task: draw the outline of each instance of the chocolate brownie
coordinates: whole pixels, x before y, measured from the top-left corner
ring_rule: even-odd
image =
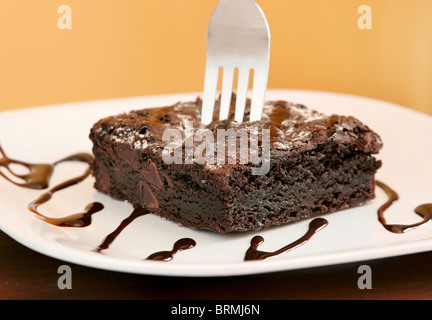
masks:
[[[180,102],[171,106],[138,110],[101,119],[92,128],[90,133],[95,159],[91,166],[96,189],[116,199],[130,202],[135,207],[145,207],[157,215],[191,228],[212,230],[220,233],[255,230],[288,223],[364,204],[375,197],[375,174],[382,162],[374,157],[382,147],[382,142],[378,134],[354,117],[334,115],[328,116],[299,104],[282,101],[268,101],[265,106],[262,121],[235,123],[232,109],[227,120],[213,122],[205,127],[200,122],[201,99],[190,102]],[[218,148],[200,149],[205,139],[193,139],[193,133],[202,132],[211,133],[218,144]],[[241,153],[245,146],[256,152],[253,162],[251,152],[249,158],[242,158]],[[241,145],[238,132],[249,133],[249,145]],[[177,133],[181,139],[176,145],[172,133]],[[224,148],[234,145],[235,154]],[[246,108],[246,118],[249,110],[249,104]],[[257,148],[251,149],[254,142]]]

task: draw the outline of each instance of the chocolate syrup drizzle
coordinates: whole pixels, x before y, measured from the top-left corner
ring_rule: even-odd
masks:
[[[0,175],[7,180],[12,183],[18,186],[31,189],[43,189],[47,188],[49,184],[48,182],[53,170],[53,165],[49,164],[33,164],[13,159],[7,157],[4,151],[0,145],[0,167],[4,167],[9,174],[14,177],[24,182],[17,182],[8,177],[7,175],[0,171]],[[18,174],[13,171],[10,167],[11,164],[17,164],[25,167],[30,171],[26,174]]]
[[[127,226],[139,217],[150,213],[150,211],[144,208],[140,207],[136,208],[135,208],[129,216],[121,222],[119,226],[105,238],[101,244],[97,247],[95,251],[97,252],[101,252],[102,250],[106,250],[111,244]]]
[[[167,262],[172,260],[173,259],[173,255],[180,251],[181,251],[193,248],[196,246],[196,242],[193,239],[189,238],[183,238],[177,241],[176,241],[171,251],[162,251],[154,253],[147,257],[146,260],[150,260],[165,261]]]
[[[432,203],[423,204],[418,206],[414,209],[414,212],[424,219],[417,223],[408,225],[394,224],[387,224],[384,217],[384,213],[393,203],[399,199],[398,194],[386,184],[380,181],[376,181],[377,186],[383,189],[389,198],[387,202],[382,205],[378,210],[378,220],[384,227],[387,230],[394,233],[404,233],[411,230],[416,228],[428,222],[432,219]]]
[[[10,182],[20,187],[31,189],[45,189],[49,187],[49,181],[56,165],[64,162],[75,161],[84,162],[90,165],[93,160],[93,156],[86,153],[79,153],[69,156],[51,164],[37,164],[25,162],[7,157],[7,156],[0,145],[0,167],[4,167],[8,173],[8,176],[0,170],[0,175]],[[88,167],[85,172],[81,175],[58,184],[42,194],[35,200],[28,204],[28,209],[35,214],[40,219],[50,224],[60,227],[71,227],[80,228],[89,226],[91,223],[91,216],[104,208],[103,204],[96,202],[91,203],[87,205],[82,213],[78,213],[59,218],[53,218],[45,216],[38,211],[39,206],[49,201],[55,193],[79,183],[85,179],[90,175],[90,170]],[[95,251],[100,252],[108,248],[111,244],[129,224],[139,217],[151,213],[147,209],[139,207],[134,209],[130,216],[123,220],[117,228],[105,238]],[[194,239],[185,238],[177,241],[171,251],[158,252],[149,256],[146,260],[155,260],[170,261],[175,253],[184,250],[192,248],[196,245]],[[18,174],[12,170],[11,164],[23,166],[29,170],[26,174]],[[13,180],[9,176],[17,178]]]
[[[57,165],[64,162],[76,161],[86,163],[90,165],[93,160],[92,155],[85,153],[78,153],[64,158],[51,164],[37,164],[25,162],[7,157],[0,145],[0,167],[4,167],[9,174],[23,182],[18,182],[8,177],[7,175],[0,171],[1,176],[10,182],[18,186],[31,189],[45,189],[49,187],[49,181],[54,170]],[[51,218],[44,215],[38,211],[38,207],[51,199],[54,193],[76,184],[82,181],[89,176],[90,172],[88,167],[85,172],[79,176],[59,184],[50,189],[28,205],[28,209],[37,215],[37,217],[46,222],[57,226],[66,227],[85,227],[91,225],[91,215],[102,210],[104,206],[98,202],[91,203],[86,206],[84,212],[70,215],[60,218]],[[17,174],[11,168],[10,164],[17,164],[23,166],[28,169],[28,173],[24,174]]]
[[[93,156],[86,153],[79,153],[69,156],[51,164],[34,164],[7,157],[0,145],[0,168],[3,167],[8,174],[6,174],[0,170],[0,175],[8,181],[20,187],[39,190],[48,188],[50,179],[56,165],[64,162],[75,161],[84,162],[90,165],[93,160]],[[88,227],[91,223],[91,216],[105,208],[100,202],[91,203],[86,206],[83,212],[74,214],[61,218],[50,218],[40,213],[37,208],[51,199],[54,193],[79,183],[90,175],[90,167],[83,174],[77,177],[70,179],[51,188],[29,204],[27,208],[43,221],[59,227]],[[264,242],[263,236],[254,236],[243,260],[264,260],[294,249],[308,242],[315,233],[327,226],[328,222],[322,218],[318,218],[311,221],[308,231],[299,239],[273,252],[258,251],[258,246]],[[432,203],[428,203],[417,206],[414,212],[424,219],[417,223],[408,225],[392,224],[387,224],[383,214],[399,197],[395,191],[381,181],[376,181],[377,186],[383,189],[390,199],[378,209],[378,219],[385,229],[394,233],[404,233],[429,222],[432,218]],[[95,251],[100,252],[107,249],[110,245],[129,224],[139,217],[151,213],[148,209],[139,207],[134,209],[130,216],[123,220],[117,228],[107,236]],[[177,252],[193,248],[196,244],[194,240],[189,238],[183,238],[174,243],[172,251],[161,251],[150,255],[144,260],[170,261]],[[29,170],[27,174],[18,174],[11,168],[11,164],[23,166]]]
[[[323,218],[316,218],[310,222],[308,230],[304,235],[297,240],[273,252],[266,252],[258,250],[259,245],[264,242],[264,238],[260,236],[256,236],[252,238],[250,246],[246,253],[244,260],[246,261],[251,260],[264,260],[281,254],[285,252],[290,251],[304,244],[310,240],[312,236],[322,229],[328,225],[328,221]]]
[[[120,225],[104,239],[102,243],[94,251],[100,253],[104,250],[108,249],[112,243],[120,234],[127,226],[139,217],[152,213],[147,209],[140,207],[134,209],[130,215],[120,223]],[[196,243],[193,239],[187,238],[183,238],[177,241],[176,241],[171,251],[162,251],[154,253],[147,257],[145,260],[150,260],[163,261],[167,262],[172,260],[175,253],[195,247]]]

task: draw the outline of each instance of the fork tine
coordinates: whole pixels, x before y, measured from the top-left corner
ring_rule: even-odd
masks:
[[[246,104],[248,90],[249,84],[250,69],[244,68],[238,70],[238,81],[236,101],[235,114],[235,121],[240,123],[243,122],[244,113]]]
[[[251,122],[260,120],[262,116],[263,108],[265,101],[265,97],[268,80],[268,70],[266,73],[266,68],[260,68],[254,70],[254,75],[252,92],[251,109],[249,122],[250,120]]]
[[[214,104],[215,104],[219,74],[219,70],[218,66],[209,63],[206,67],[203,96],[201,122],[205,125],[207,125],[212,122],[213,118]]]
[[[224,67],[223,70],[222,86],[220,111],[219,114],[219,120],[225,120],[228,118],[231,101],[233,87],[234,75],[234,68],[226,67]]]
[[[258,77],[253,79],[255,90],[253,97],[254,102],[249,121],[260,119],[265,101],[265,94],[268,79],[268,72],[269,62],[270,38],[269,27],[263,11],[254,0],[219,0],[212,14],[208,28],[207,55],[207,61],[203,97],[203,101],[201,122],[206,126],[212,121],[218,85],[219,67],[223,67],[222,91],[219,112],[219,119],[224,120],[228,118],[231,105],[231,99],[233,88],[233,68],[239,69],[234,120],[239,123],[243,122],[250,80],[250,71],[257,67],[260,71],[256,73]]]

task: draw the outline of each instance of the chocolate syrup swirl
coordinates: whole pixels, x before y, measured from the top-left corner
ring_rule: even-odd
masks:
[[[150,260],[165,261],[167,262],[172,260],[174,255],[175,254],[180,251],[181,251],[193,248],[196,246],[196,242],[192,239],[188,238],[183,238],[177,241],[176,241],[171,251],[162,251],[151,254],[150,256],[146,258],[146,260]]]
[[[0,145],[0,167],[4,167],[10,176],[15,178],[21,182],[13,180],[8,176],[0,171],[1,176],[10,182],[18,186],[31,189],[45,189],[49,187],[49,181],[55,167],[60,163],[74,161],[83,162],[90,165],[93,160],[92,155],[85,153],[78,153],[64,158],[51,164],[36,164],[8,158]],[[83,174],[75,178],[66,181],[50,189],[28,205],[28,209],[37,215],[41,220],[54,225],[64,227],[85,227],[91,224],[91,215],[102,210],[105,207],[100,203],[96,202],[88,204],[85,208],[84,212],[74,214],[60,218],[53,218],[47,217],[38,211],[38,207],[51,199],[54,193],[76,184],[84,180],[90,173],[89,167]],[[18,174],[11,169],[11,164],[20,165],[28,169],[28,173],[24,174]]]
[[[13,180],[7,175],[0,171],[0,175],[7,180],[12,183],[18,186],[31,189],[43,189],[47,188],[49,184],[48,182],[53,170],[53,165],[49,164],[34,164],[25,162],[18,160],[12,159],[7,157],[1,146],[0,147],[0,167],[4,167],[9,174],[22,182],[18,182]],[[28,173],[24,174],[18,174],[13,171],[10,166],[12,164],[23,166],[28,169]]]
[[[246,261],[251,260],[264,260],[281,254],[285,252],[290,251],[304,244],[309,241],[314,234],[328,225],[328,220],[321,218],[316,218],[310,222],[308,230],[302,237],[295,241],[273,252],[266,252],[258,250],[259,245],[264,242],[264,238],[260,236],[256,236],[252,238],[250,246],[246,253],[244,260]]]
[[[78,213],[59,218],[55,218],[47,217],[41,214],[37,210],[29,209],[33,212],[37,214],[40,219],[50,224],[61,227],[68,227],[81,228],[89,226],[91,223],[91,217],[93,214],[103,210],[104,206],[99,202],[95,202],[87,205],[82,213]]]
[[[423,204],[418,206],[414,209],[414,212],[424,219],[417,223],[408,225],[394,224],[387,224],[387,223],[384,217],[384,213],[393,203],[399,199],[398,193],[384,183],[380,181],[376,181],[377,186],[383,189],[389,198],[378,210],[378,220],[384,227],[387,230],[394,233],[404,233],[411,230],[416,228],[428,222],[432,219],[432,203]]]

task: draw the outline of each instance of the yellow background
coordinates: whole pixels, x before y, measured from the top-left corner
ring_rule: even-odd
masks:
[[[216,0],[0,0],[0,110],[68,102],[153,94],[202,91],[205,66],[205,53],[207,25]],[[267,17],[271,30],[272,44],[269,88],[307,89],[340,92],[371,97],[392,102],[432,114],[432,0],[257,0]],[[364,3],[372,8],[372,30],[360,30],[357,25],[358,17],[357,8]],[[56,22],[60,16],[57,11],[60,5],[69,5],[72,10],[72,30],[60,30]]]

